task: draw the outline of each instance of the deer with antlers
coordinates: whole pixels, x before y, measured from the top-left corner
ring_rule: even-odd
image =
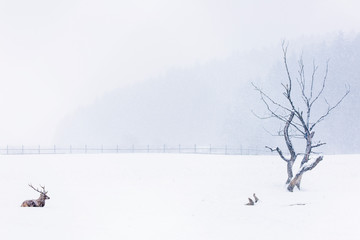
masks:
[[[40,186],[42,189],[42,191],[38,190],[38,189],[33,187],[32,184],[29,184],[30,187],[36,191],[40,193],[40,197],[37,199],[30,200],[26,200],[22,203],[21,207],[44,207],[45,205],[45,200],[49,199],[51,198],[47,196],[47,192],[48,193],[45,189],[45,185],[44,187],[40,185]]]

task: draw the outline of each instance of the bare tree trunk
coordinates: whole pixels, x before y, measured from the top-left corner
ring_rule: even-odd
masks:
[[[297,157],[297,154],[296,154],[291,141],[289,134],[289,128],[295,114],[296,113],[292,112],[291,113],[288,120],[287,121],[284,128],[284,136],[287,147],[290,153],[290,159],[288,159],[287,164],[287,168],[288,178],[286,182],[286,184],[290,184],[289,183],[293,177],[293,173],[292,168],[295,161]]]
[[[268,147],[271,151],[277,151],[280,157],[286,162],[287,162],[287,173],[288,177],[286,183],[288,185],[293,177],[293,169],[292,171],[293,165],[297,157],[297,154],[296,154],[291,141],[289,134],[289,128],[295,114],[296,113],[292,112],[289,117],[285,125],[283,133],[288,150],[290,153],[290,157],[289,159],[285,157],[279,147],[278,147],[275,149]]]
[[[293,192],[294,187],[297,186],[300,190],[300,185],[301,179],[304,173],[311,170],[316,167],[316,166],[319,162],[323,160],[323,156],[319,156],[314,162],[309,165],[306,165],[302,166],[298,173],[295,176],[291,181],[287,188],[290,192]]]
[[[307,144],[306,145],[305,153],[300,166],[300,172],[302,167],[309,161],[311,152],[312,152],[312,140],[314,136],[315,132],[310,133],[309,134],[307,130],[306,140]],[[302,178],[302,174],[301,173],[295,180],[295,185],[300,191],[301,182]],[[316,166],[315,164],[314,168]],[[294,187],[290,188],[293,189],[293,188]]]
[[[310,132],[312,133],[307,132],[306,135],[306,147],[304,156],[301,163],[301,167],[306,163],[309,161],[310,155],[312,151],[312,140],[314,136],[315,132]]]
[[[290,183],[292,178],[293,178],[293,173],[292,169],[294,162],[295,161],[288,161],[287,164],[287,170],[288,178],[286,182],[286,184],[289,184]]]

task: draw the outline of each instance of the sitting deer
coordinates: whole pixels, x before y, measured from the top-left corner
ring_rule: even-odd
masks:
[[[37,189],[36,189],[30,184],[28,185],[36,191],[40,193],[40,197],[37,199],[31,200],[27,200],[22,203],[21,207],[44,207],[45,205],[45,200],[49,199],[51,198],[47,196],[47,193],[49,192],[45,191],[45,185],[44,187],[40,185],[43,190],[41,191]]]

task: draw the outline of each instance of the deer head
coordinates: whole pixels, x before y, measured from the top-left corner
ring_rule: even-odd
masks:
[[[50,199],[51,198],[47,196],[48,191],[45,190],[45,186],[41,186],[40,184],[40,186],[42,189],[42,191],[39,190],[34,188],[32,185],[33,184],[29,184],[30,187],[36,191],[40,193],[40,198],[46,200],[46,199]]]

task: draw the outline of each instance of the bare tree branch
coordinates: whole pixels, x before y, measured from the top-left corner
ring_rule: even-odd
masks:
[[[287,75],[289,82],[288,89],[287,93],[288,91],[289,98],[291,93],[292,87],[292,82],[290,73],[287,62],[287,53],[288,45],[287,43],[285,47],[285,41],[283,41],[282,46],[283,53],[283,57],[285,65]]]
[[[327,113],[325,113],[316,121],[312,125],[310,128],[310,131],[312,131],[316,125],[325,119],[331,112],[332,111],[339,106],[339,105],[345,98],[350,92],[350,88],[347,88],[347,89],[345,93],[340,99],[334,106],[330,106],[328,103],[328,108],[326,112]]]
[[[311,100],[313,96],[313,91],[315,79],[315,76],[318,69],[318,67],[319,66],[315,65],[315,61],[313,61],[313,69],[311,81],[310,94],[310,95],[309,99]]]
[[[268,146],[265,146],[265,148],[269,148],[267,149],[271,150],[271,152],[277,151],[280,157],[286,162],[287,162],[290,160],[286,158],[285,157],[279,147],[277,147],[274,149]]]
[[[282,105],[275,101],[265,93],[258,87],[253,83],[251,84],[254,86],[255,90],[259,92],[262,101],[265,105],[268,111],[271,115],[272,116],[280,120],[285,123],[287,122],[287,120],[286,116],[276,113],[276,111],[271,108],[269,104],[269,102],[274,105],[275,106],[289,113],[290,114],[294,111]],[[302,123],[291,122],[290,124],[302,134],[304,135],[305,133],[301,130],[302,124]],[[287,95],[286,98],[288,99]],[[291,98],[290,101],[291,103]],[[269,101],[268,103],[267,100]]]
[[[322,84],[322,86],[316,97],[312,101],[310,104],[310,106],[311,108],[313,104],[319,99],[323,92],[325,88],[326,84],[326,82],[328,74],[329,60],[328,60],[326,64],[326,68]]]
[[[311,146],[312,150],[314,148],[316,148],[327,144],[325,143],[319,143]]]
[[[264,92],[258,87],[253,83],[251,83],[255,89],[257,91],[262,95],[260,96],[264,96],[267,99],[274,105],[279,107],[280,108],[281,108],[286,111],[290,112],[292,111],[288,108],[282,105],[275,101]]]

